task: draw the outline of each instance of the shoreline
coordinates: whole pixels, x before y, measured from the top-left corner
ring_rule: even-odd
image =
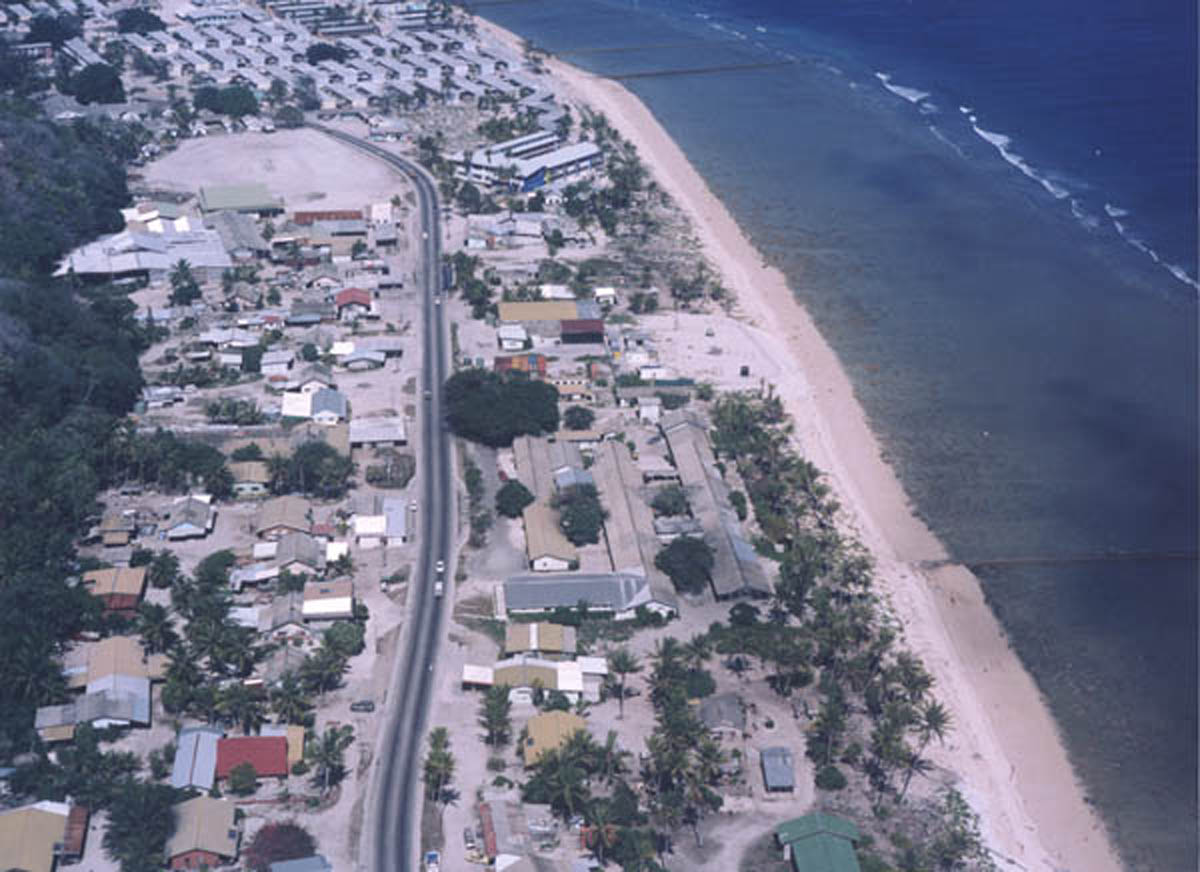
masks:
[[[639,98],[620,85],[550,57],[546,64],[554,80],[573,100],[596,108],[635,146],[649,171],[691,220],[705,252],[736,299],[735,312],[770,338],[770,353],[795,377],[774,386],[797,427],[795,437],[804,455],[821,469],[842,505],[843,520],[855,531],[876,561],[878,589],[903,627],[903,639],[936,678],[935,692],[952,713],[954,727],[945,746],[929,751],[935,763],[955,774],[957,786],[979,815],[985,839],[1002,868],[1062,870],[1118,870],[1122,867],[1103,823],[1085,798],[1050,710],[985,600],[980,583],[964,566],[952,565],[926,572],[919,563],[946,560],[949,554],[933,533],[917,518],[894,470],[887,464],[842,365],[790,288],[782,271],[768,265],[683,152]],[[521,38],[493,23],[475,16],[477,27],[520,52]]]

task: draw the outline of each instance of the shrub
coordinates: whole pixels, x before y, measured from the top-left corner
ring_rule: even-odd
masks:
[[[521,482],[515,479],[510,479],[497,491],[495,503],[497,511],[502,515],[511,518],[520,517],[524,509],[534,502],[534,496]]]
[[[228,780],[228,789],[235,795],[243,796],[253,794],[257,788],[257,773],[253,765],[248,762],[244,762],[234,767],[230,772]]]
[[[265,872],[272,863],[305,858],[313,855],[317,849],[316,842],[310,833],[295,822],[269,823],[258,831],[251,840],[245,851],[245,860],[248,867],[255,872]]]
[[[567,429],[578,431],[586,430],[591,426],[595,419],[595,413],[590,409],[582,406],[574,405],[569,407],[564,411],[563,418],[563,423]]]
[[[829,791],[838,791],[843,789],[847,786],[847,781],[844,775],[836,766],[830,765],[826,765],[819,770],[815,778],[815,784],[819,789]]]

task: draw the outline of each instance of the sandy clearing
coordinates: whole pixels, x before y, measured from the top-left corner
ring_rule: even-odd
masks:
[[[876,558],[881,586],[905,627],[906,641],[934,673],[941,697],[953,713],[956,729],[948,745],[933,755],[936,763],[960,775],[962,790],[979,814],[988,844],[1010,868],[1099,872],[1121,868],[1102,823],[1084,798],[1057,729],[1036,686],[1016,656],[984,600],[977,578],[957,566],[926,576],[913,564],[945,557],[943,546],[915,516],[895,473],[884,460],[843,368],[789,288],[782,272],[768,266],[682,152],[641,101],[618,84],[551,59],[549,69],[571,96],[598,109],[635,145],[654,176],[692,218],[705,251],[735,294],[741,315],[774,339],[769,352],[785,376],[774,384],[797,425],[796,438],[803,453],[826,472],[850,523]],[[479,27],[519,47],[519,37],[478,18]]]

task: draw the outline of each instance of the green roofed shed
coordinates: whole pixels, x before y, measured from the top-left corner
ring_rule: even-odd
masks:
[[[823,813],[815,813],[781,823],[775,829],[776,840],[790,858],[795,872],[861,872],[854,846],[861,836],[857,826],[849,821]]]
[[[201,208],[205,213],[225,210],[243,213],[253,213],[261,215],[280,214],[283,210],[282,201],[272,195],[265,185],[258,183],[244,183],[240,184],[204,186],[200,189],[199,198]]]

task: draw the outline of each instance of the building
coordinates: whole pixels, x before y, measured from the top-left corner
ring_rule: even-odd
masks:
[[[131,616],[137,609],[145,592],[146,582],[146,567],[133,567],[110,568],[89,571],[82,576],[82,582],[92,595],[100,599],[105,612]]]
[[[228,778],[233,769],[240,765],[248,763],[252,766],[258,777],[272,777],[285,778],[288,773],[288,755],[287,738],[280,736],[246,736],[220,739],[217,746],[216,779],[221,780]]]
[[[264,217],[281,214],[283,210],[283,203],[271,194],[265,185],[258,183],[245,183],[241,184],[208,186],[199,188],[199,206],[204,213],[228,211],[246,214],[254,214]]]
[[[260,509],[256,532],[258,538],[266,540],[277,540],[289,532],[309,533],[312,525],[309,505],[304,499],[294,495],[288,495],[265,501]]]
[[[538,353],[530,352],[531,353],[503,356],[496,356],[493,360],[493,368],[495,372],[502,373],[510,371],[524,372],[543,379],[546,375],[548,360],[546,356]],[[521,332],[520,346],[523,347],[525,338],[524,330],[518,325],[505,325],[514,327]],[[504,339],[501,335],[501,345],[505,344]]]
[[[577,647],[576,628],[549,622],[511,622],[507,624],[504,650],[506,655],[527,654],[555,659],[561,657],[574,657]]]
[[[526,552],[530,568],[538,572],[560,572],[576,568],[579,560],[578,552],[573,544],[568,540],[559,527],[555,513],[546,503],[538,501],[526,507],[523,512],[523,518],[526,540]]]
[[[662,428],[694,516],[701,524],[705,532],[704,539],[714,551],[714,563],[710,580],[716,599],[726,599],[743,596],[764,597],[771,595],[772,587],[754,549],[743,537],[739,519],[729,500],[729,489],[718,470],[704,427],[689,411],[675,411],[664,416]]]
[[[369,291],[362,288],[353,287],[344,289],[335,295],[334,301],[337,311],[337,316],[340,321],[352,321],[362,317],[370,317],[374,312],[374,302]]]
[[[697,714],[700,720],[709,731],[719,738],[734,740],[740,739],[746,729],[746,712],[740,697],[733,692],[705,697],[699,704]]]
[[[581,664],[574,661],[553,661],[522,655],[497,662],[492,667],[480,667],[465,663],[463,673],[464,686],[486,687],[503,685],[511,689],[510,698],[515,701],[532,702],[534,688],[563,693],[573,704],[583,696],[585,688]]]
[[[322,855],[317,854],[309,857],[272,863],[268,868],[270,872],[334,872],[332,864]]]
[[[32,872],[53,872],[59,860],[70,862],[81,855],[86,834],[87,809],[59,802],[42,801],[0,813],[0,854],[4,868]],[[81,814],[84,825],[81,831],[78,823]]]
[[[345,395],[336,390],[324,388],[314,392],[311,396],[311,411],[310,416],[314,422],[327,426],[334,425],[349,418],[349,404]]]
[[[80,723],[89,723],[99,730],[108,727],[149,726],[151,716],[151,701],[148,681],[144,683],[145,694],[137,692],[112,692],[107,690],[85,694],[66,704],[40,707],[35,714],[35,728],[43,742],[67,741],[73,738],[76,725]],[[135,691],[139,688],[131,684],[128,690]]]
[[[520,750],[525,766],[530,767],[536,764],[545,753],[562,748],[575,732],[587,732],[587,722],[577,714],[561,711],[550,711],[535,715],[528,721]]]
[[[529,337],[525,328],[520,324],[501,324],[497,330],[497,341],[501,349],[507,351],[517,351],[526,348],[529,342]]]
[[[592,610],[612,613],[617,620],[633,618],[638,608],[643,607],[663,615],[674,614],[674,606],[655,600],[647,579],[643,576],[608,573],[572,573],[568,574],[526,575],[510,577],[497,588],[497,615],[544,612],[558,608],[575,609],[583,602]]]
[[[793,792],[795,788],[794,759],[792,751],[786,747],[776,746],[762,749],[760,753],[760,762],[763,775],[765,789],[769,792]]]
[[[233,478],[233,493],[237,499],[252,499],[264,496],[268,493],[268,486],[270,482],[270,474],[268,464],[264,461],[242,461],[229,463],[229,468]]]
[[[172,768],[171,786],[181,789],[194,788],[206,792],[211,790],[215,782],[215,778],[218,742],[223,738],[223,731],[217,727],[207,726],[182,727],[177,738],[177,748]]]
[[[176,804],[173,808],[175,822],[174,831],[167,843],[165,853],[169,869],[208,869],[226,865],[237,857],[240,834],[236,824],[234,803],[204,795]]]
[[[315,574],[323,571],[326,564],[326,548],[322,542],[308,533],[291,531],[283,534],[276,542],[273,563],[279,572],[288,572],[294,574]]]
[[[137,532],[136,517],[132,514],[110,512],[103,516],[98,530],[102,545],[106,547],[121,547],[129,545]]]
[[[351,619],[354,617],[354,601],[353,584],[351,578],[332,581],[310,581],[305,586],[302,614],[305,621],[322,620]]]
[[[203,538],[213,531],[216,519],[216,510],[206,498],[188,496],[176,500],[171,507],[165,527],[167,539],[176,540],[191,538]]]
[[[526,192],[535,190],[551,182],[579,175],[601,165],[603,161],[603,153],[599,146],[592,142],[580,142],[519,162],[516,166],[510,185],[515,190]]]
[[[390,417],[386,418],[377,418],[355,419],[349,423],[349,439],[351,448],[376,447],[401,447],[407,444],[407,431],[405,418],[400,417]]]
[[[854,846],[862,839],[860,832],[855,824],[839,817],[821,812],[816,812],[778,824],[775,829],[775,841],[782,850],[784,858],[790,860],[794,872],[861,872]]]
[[[563,344],[604,344],[604,322],[599,319],[565,319],[560,322],[560,334]]]
[[[542,322],[560,322],[580,318],[579,302],[574,300],[567,301],[502,301],[497,304],[499,320],[504,323],[515,323],[526,324]]]
[[[140,279],[150,281],[166,279],[181,259],[187,261],[196,280],[202,282],[219,280],[222,273],[234,264],[216,231],[200,229],[186,232],[155,232],[127,230],[101,237],[70,252],[57,268],[55,276],[71,275],[96,280]]]
[[[539,500],[548,501],[557,493],[556,476],[565,470],[572,469],[583,470],[584,464],[578,446],[562,440],[551,441],[544,437],[520,436],[513,440],[513,454],[518,478]]]

